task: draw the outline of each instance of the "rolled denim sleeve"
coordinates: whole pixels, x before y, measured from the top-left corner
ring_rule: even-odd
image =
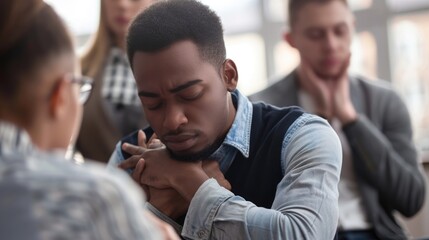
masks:
[[[341,145],[337,135],[325,120],[309,114],[303,114],[291,127],[285,135],[281,159],[284,172],[284,177],[278,185],[275,198],[271,209],[258,207],[242,198],[221,187],[213,180],[208,180],[199,188],[191,202],[182,232],[182,236],[188,239],[333,239],[336,230],[338,218],[338,185],[342,160]]]
[[[121,147],[121,143],[120,141],[116,144],[115,149],[110,158],[107,164],[107,169],[109,170],[113,168],[115,168],[116,169],[119,164],[123,161],[124,161],[124,158],[122,154]],[[129,170],[128,173],[131,173]]]

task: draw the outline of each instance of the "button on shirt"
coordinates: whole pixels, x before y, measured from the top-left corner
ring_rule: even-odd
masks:
[[[200,186],[190,204],[181,233],[187,239],[333,239],[337,225],[338,217],[338,187],[341,165],[341,146],[337,135],[325,120],[317,116],[305,113],[294,122],[286,133],[283,142],[280,160],[284,177],[278,185],[276,195],[271,209],[260,208],[220,186],[215,179],[209,179]],[[237,91],[232,95],[237,101],[237,111],[235,119],[223,143],[217,151],[210,157],[219,161],[221,170],[224,174],[231,165],[237,153],[249,157],[250,140],[253,106],[244,95]],[[109,162],[111,166],[115,166],[123,160],[119,143]],[[176,224],[158,211],[157,214],[180,230]]]
[[[28,239],[68,239],[72,240],[121,239],[160,239],[159,233],[151,223],[144,219],[142,191],[125,174],[119,171],[106,172],[105,168],[100,165],[90,164],[77,165],[63,158],[65,151],[58,151],[46,152],[38,150],[31,142],[30,138],[26,132],[9,123],[0,121],[0,233],[1,239],[15,240]],[[126,192],[122,186],[127,186]]]

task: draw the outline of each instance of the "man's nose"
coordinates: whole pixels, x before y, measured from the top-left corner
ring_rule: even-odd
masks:
[[[324,41],[324,46],[326,50],[332,50],[336,49],[339,43],[339,40],[337,36],[333,33],[329,32],[330,33],[327,33],[325,38]]]
[[[117,1],[117,8],[121,10],[125,10],[128,9],[131,3],[130,0],[121,0]]]
[[[163,125],[163,127],[169,131],[173,131],[178,129],[181,125],[185,124],[189,121],[188,120],[181,106],[173,105],[171,106],[167,106],[165,110],[165,115]]]

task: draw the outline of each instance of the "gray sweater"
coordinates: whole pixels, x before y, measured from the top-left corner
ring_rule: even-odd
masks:
[[[351,146],[354,169],[364,202],[364,207],[377,235],[381,239],[406,239],[406,235],[393,216],[394,211],[399,212],[406,217],[410,217],[416,214],[421,208],[424,202],[425,192],[425,179],[420,165],[417,159],[417,152],[412,140],[412,129],[409,114],[404,103],[385,81],[369,81],[361,77],[350,77],[350,97],[360,117],[354,122],[342,128]],[[279,106],[299,105],[297,73],[293,72],[283,79],[260,92],[254,94],[249,97],[252,101],[262,101]]]

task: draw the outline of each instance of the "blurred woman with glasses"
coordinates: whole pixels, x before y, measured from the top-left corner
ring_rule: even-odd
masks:
[[[77,149],[84,157],[102,162],[107,162],[114,149],[117,142],[121,137],[147,125],[137,93],[134,79],[125,51],[125,43],[128,27],[134,17],[157,0],[100,0],[100,16],[98,29],[88,42],[81,59],[82,73],[95,79],[94,91],[84,109],[82,125],[77,144]]]
[[[1,0],[0,5],[0,195],[0,238],[9,240],[20,239],[159,239],[163,233],[166,239],[177,239],[172,229],[161,224],[163,231],[156,227],[159,223],[143,209],[143,194],[124,172],[114,169],[107,174],[104,166],[88,162],[83,165],[77,165],[65,158],[65,150],[79,129],[82,115],[82,105],[89,97],[92,87],[91,79],[80,75],[72,41],[61,20],[51,7],[42,0]]]

